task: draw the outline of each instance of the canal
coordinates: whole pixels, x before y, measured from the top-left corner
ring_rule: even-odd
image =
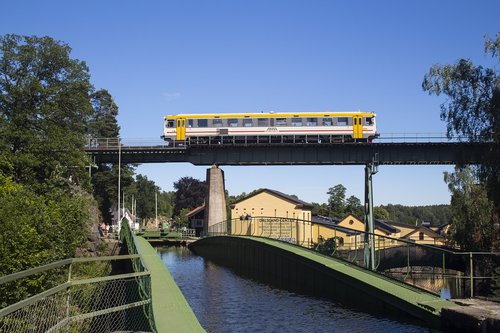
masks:
[[[277,289],[240,276],[228,269],[196,255],[184,247],[158,248],[159,254],[192,308],[198,319],[207,332],[214,333],[251,332],[438,332],[408,321],[407,317],[398,320],[380,315],[370,314],[352,309],[330,300],[295,294],[288,291]]]

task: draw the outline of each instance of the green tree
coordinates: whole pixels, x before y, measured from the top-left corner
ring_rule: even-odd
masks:
[[[362,205],[360,199],[353,195],[346,199],[345,204],[345,214],[351,214],[363,219],[364,215],[364,210]]]
[[[447,131],[449,136],[456,135],[464,137],[470,141],[485,141],[494,143],[493,148],[483,161],[478,171],[480,180],[486,182],[489,195],[496,205],[497,215],[500,210],[500,74],[498,70],[500,62],[500,33],[497,33],[495,40],[486,39],[485,50],[493,59],[495,63],[495,68],[488,68],[474,65],[469,59],[461,59],[454,65],[434,65],[425,76],[422,85],[423,89],[431,94],[443,94],[448,97],[441,107],[441,119],[447,122]]]
[[[168,192],[163,191],[159,194],[158,199],[158,214],[167,218],[171,218],[173,215],[173,209],[175,202],[175,192],[170,191]]]
[[[137,202],[137,215],[142,219],[150,218],[155,217],[156,211],[156,203],[155,194],[159,194],[160,188],[153,182],[155,181],[150,180],[145,176],[139,174],[136,176],[135,183],[135,194]]]
[[[48,37],[6,35],[0,37],[0,146],[2,153],[0,166],[5,175],[12,175],[14,181],[28,184],[41,194],[49,186],[65,186],[69,188],[75,184],[88,184],[85,166],[88,162],[84,150],[86,120],[92,111],[89,100],[90,85],[88,69],[84,62],[70,58],[71,49],[68,45]]]
[[[191,210],[203,204],[204,202],[206,191],[207,191],[205,182],[191,177],[183,177],[173,184],[176,190],[175,195],[174,216],[178,216],[183,208]]]
[[[346,193],[346,189],[342,184],[338,184],[328,190],[327,194],[329,195],[328,202],[328,206],[330,210],[330,217],[338,217],[340,218],[344,216],[346,211],[345,197]]]
[[[451,203],[452,209],[452,214],[450,231],[453,238],[462,249],[471,251],[490,250],[495,240],[495,229],[491,221],[493,210],[493,203],[488,199],[485,186],[478,181],[472,169],[468,168],[460,169],[456,168],[454,173],[445,173],[444,178],[452,195]]]
[[[388,211],[384,208],[380,206],[374,208],[373,213],[375,219],[389,220],[390,216]]]
[[[0,215],[1,219],[0,228],[0,276],[9,274],[42,265],[51,262],[74,256],[77,247],[85,240],[85,236],[89,231],[89,205],[90,197],[83,192],[71,197],[64,189],[55,189],[43,195],[37,194],[28,187],[14,182],[10,179],[0,174]],[[52,286],[53,278],[43,275],[25,285],[5,290],[0,287],[0,306],[33,294],[42,290],[48,286]]]
[[[317,215],[324,216],[329,216],[329,208],[327,204],[325,203],[320,204],[318,203],[313,202],[312,204],[313,208],[312,209],[312,213]]]

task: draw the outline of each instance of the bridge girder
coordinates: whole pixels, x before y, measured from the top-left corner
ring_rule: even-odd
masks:
[[[429,165],[476,164],[481,162],[483,158],[492,149],[493,145],[489,143],[454,143],[361,143],[316,145],[312,144],[284,145],[248,145],[244,146],[222,145],[183,147],[156,146],[158,147],[122,146],[121,153],[121,163],[128,164],[151,163],[166,163],[185,162],[197,165],[328,165],[365,165],[371,162],[374,156],[378,156],[378,165]],[[120,153],[117,147],[103,148],[98,147],[85,149],[87,153],[93,158],[96,163],[118,163]]]

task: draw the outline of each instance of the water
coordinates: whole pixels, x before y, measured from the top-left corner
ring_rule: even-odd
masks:
[[[437,332],[427,328],[403,321],[399,322],[382,316],[377,316],[354,310],[332,301],[308,296],[300,295],[268,286],[246,278],[241,277],[225,267],[219,266],[192,253],[187,248],[181,247],[160,248],[159,254],[185,296],[201,324],[209,332],[217,333],[234,332],[370,332]]]

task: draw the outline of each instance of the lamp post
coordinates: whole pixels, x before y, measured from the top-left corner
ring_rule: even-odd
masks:
[[[119,136],[118,138],[118,155],[119,153],[118,160],[118,199],[117,220],[117,224],[118,232],[121,228],[121,221],[120,217],[121,213],[120,204],[121,184],[121,146]]]

